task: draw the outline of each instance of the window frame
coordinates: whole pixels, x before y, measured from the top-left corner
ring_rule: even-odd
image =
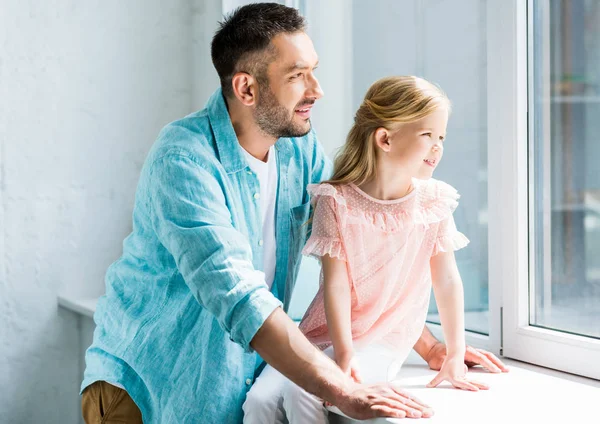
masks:
[[[533,22],[532,15],[533,0],[523,1],[488,0],[488,104],[489,242],[490,318],[496,317],[493,311],[501,310],[500,333],[500,350],[507,357],[600,380],[600,340],[530,325],[530,315],[535,301],[534,284],[529,283],[535,280],[534,254],[530,251],[535,236],[528,198],[536,188],[530,171],[531,139],[535,136],[529,126],[529,113],[532,109],[528,94],[531,83],[528,67],[532,65]],[[497,331],[497,324],[490,329],[491,338],[496,340],[493,329]]]

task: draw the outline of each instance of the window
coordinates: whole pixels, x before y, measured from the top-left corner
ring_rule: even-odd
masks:
[[[504,352],[507,356],[578,374],[600,378],[597,360],[600,355],[600,259],[600,208],[600,174],[597,170],[600,157],[600,145],[594,133],[600,122],[600,36],[599,29],[600,1],[531,0],[491,7],[504,22],[503,30],[499,25],[491,47],[498,50],[498,58],[491,58],[492,74],[499,85],[488,100],[501,112],[491,121],[490,148],[499,163],[492,166],[490,186],[498,190],[498,197],[493,201],[496,212],[493,217],[495,230],[491,232],[490,243],[498,260],[490,275],[497,275],[492,284],[502,288]]]
[[[533,181],[530,197],[531,223],[533,239],[531,257],[534,268],[531,291],[533,306],[530,319],[532,325],[600,339],[600,118],[600,1],[555,1],[533,3],[532,60],[530,68],[530,103],[532,111],[530,124],[530,177]]]

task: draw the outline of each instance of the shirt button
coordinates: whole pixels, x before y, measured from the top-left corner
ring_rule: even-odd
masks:
[[[258,193],[256,193],[253,195],[254,199],[258,199],[260,198],[260,194]]]
[[[251,170],[247,170],[247,174],[252,175],[252,171]]]
[[[247,386],[250,386],[252,384],[252,380],[249,378],[247,378],[245,382]]]
[[[259,240],[258,244],[259,246],[263,246],[263,240],[261,240],[263,239]]]

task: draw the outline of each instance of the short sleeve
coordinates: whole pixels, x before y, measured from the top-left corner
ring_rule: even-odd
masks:
[[[312,232],[302,252],[305,255],[320,258],[325,255],[345,261],[346,261],[346,256],[341,235],[337,209],[337,201],[333,196],[327,195],[318,195],[314,200],[315,206],[312,221]]]
[[[448,217],[439,223],[437,235],[435,239],[432,254],[434,256],[441,252],[457,251],[468,245],[469,241],[467,237],[457,230],[452,213]]]

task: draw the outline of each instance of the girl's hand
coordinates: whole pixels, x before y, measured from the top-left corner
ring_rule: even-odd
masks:
[[[352,355],[354,354],[347,354],[342,357],[336,358],[336,362],[342,371],[348,376],[356,383],[362,383],[362,377],[361,379],[357,358]],[[324,403],[325,407],[334,406],[330,402],[326,401]]]
[[[485,390],[490,389],[486,384],[472,380],[466,378],[467,370],[467,366],[465,365],[463,356],[458,356],[446,357],[440,371],[432,381],[426,386],[431,388],[436,387],[444,381],[450,382],[455,388],[472,391]]]
[[[360,373],[360,371],[357,358],[352,355],[350,355],[336,360],[336,362],[343,372],[351,378],[357,383],[362,383],[362,379]]]

